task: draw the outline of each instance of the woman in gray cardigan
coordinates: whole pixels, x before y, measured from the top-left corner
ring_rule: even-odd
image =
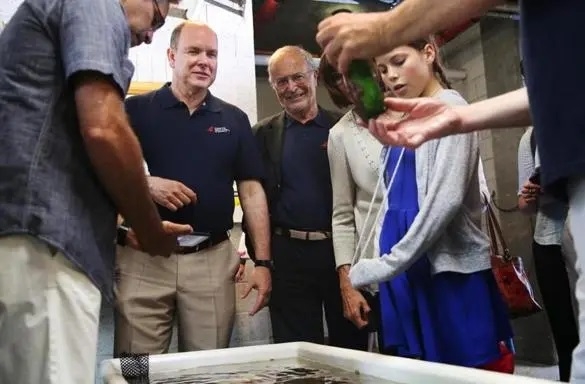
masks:
[[[509,339],[512,333],[507,314],[491,270],[488,241],[481,229],[482,204],[478,179],[479,148],[477,134],[466,134],[428,142],[415,151],[399,148],[384,148],[381,155],[384,159],[383,175],[386,186],[387,201],[383,203],[378,244],[380,257],[361,259],[350,271],[349,276],[353,286],[360,287],[378,283],[382,324],[382,346],[398,355],[450,364],[510,372],[513,364],[503,365],[504,359],[509,362],[512,358],[502,342]],[[464,100],[457,92],[450,90],[438,60],[438,50],[431,39],[399,47],[376,60],[386,86],[400,97],[432,96],[454,104],[465,104]]]

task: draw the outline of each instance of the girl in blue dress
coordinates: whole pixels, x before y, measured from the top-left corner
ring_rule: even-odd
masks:
[[[387,199],[382,209],[380,226],[378,235],[380,258],[359,261],[350,271],[351,283],[357,287],[379,282],[383,349],[400,356],[461,366],[491,369],[510,372],[513,368],[500,366],[503,358],[510,362],[511,355],[502,342],[513,337],[506,308],[502,300],[491,270],[489,242],[481,229],[482,204],[478,176],[479,151],[477,133],[452,136],[431,141],[414,150],[397,147],[383,148],[382,157],[386,164],[384,171]],[[436,97],[450,104],[465,104],[464,100],[455,90],[450,90],[438,60],[438,51],[431,38],[398,48],[375,60],[386,87],[399,97]]]

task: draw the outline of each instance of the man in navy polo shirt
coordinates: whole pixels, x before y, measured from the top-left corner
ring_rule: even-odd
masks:
[[[180,249],[168,258],[154,258],[128,247],[120,248],[117,259],[119,278],[116,287],[117,310],[115,317],[115,353],[164,353],[168,351],[173,323],[177,320],[180,352],[228,347],[235,316],[235,289],[234,276],[239,266],[239,258],[229,238],[234,208],[233,184],[236,180],[243,210],[247,218],[258,261],[247,294],[253,287],[259,293],[250,315],[254,314],[266,305],[271,286],[268,220],[265,195],[260,182],[264,172],[248,118],[242,110],[215,97],[208,90],[216,76],[218,52],[217,35],[206,24],[187,22],[180,25],[172,32],[168,57],[173,73],[172,82],[153,92],[127,99],[126,109],[142,147],[150,175],[149,183],[152,196],[158,204],[161,217],[183,224],[190,224],[194,229],[194,236],[182,239]]]
[[[254,127],[267,169],[267,177],[264,185],[267,192],[272,228],[272,253],[274,260],[273,289],[270,306],[274,342],[305,341],[324,344],[323,311],[324,307],[330,345],[347,348],[367,349],[367,332],[358,330],[350,321],[344,318],[339,279],[336,269],[332,240],[332,191],[327,150],[329,131],[342,115],[319,108],[316,98],[317,74],[310,54],[299,47],[287,46],[279,49],[270,57],[268,68],[269,80],[284,111],[260,122]]]
[[[574,351],[571,383],[585,383],[585,276],[582,271],[585,266],[585,237],[578,235],[585,227],[585,110],[583,106],[585,83],[585,51],[575,48],[574,37],[583,35],[581,27],[585,6],[584,0],[525,0],[520,2],[522,50],[526,79],[526,87],[494,98],[461,107],[450,107],[432,99],[386,99],[387,108],[405,113],[407,117],[397,121],[383,116],[370,124],[370,129],[385,144],[416,147],[428,140],[449,135],[485,129],[533,125],[541,163],[540,171],[541,185],[547,192],[568,200],[570,221],[577,255],[577,270],[580,274],[576,287],[576,295],[579,305],[579,321],[580,343]],[[432,0],[404,0],[402,4],[389,12],[354,15],[339,14],[320,23],[317,39],[332,62],[338,63],[341,70],[345,72],[351,60],[376,56],[428,34],[471,19],[502,2],[497,0],[444,0],[440,2]],[[384,267],[373,263],[368,267],[379,271]]]

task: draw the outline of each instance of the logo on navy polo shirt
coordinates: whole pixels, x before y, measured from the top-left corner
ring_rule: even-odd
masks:
[[[321,144],[320,147],[320,148],[326,150],[327,148],[328,142],[327,140]]]
[[[230,129],[229,129],[225,127],[217,127],[211,126],[206,130],[211,134],[221,134],[230,133]]]

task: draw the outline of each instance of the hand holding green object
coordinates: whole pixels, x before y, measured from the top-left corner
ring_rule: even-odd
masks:
[[[385,110],[384,97],[384,93],[381,87],[381,82],[378,74],[372,62],[365,60],[355,60],[350,64],[346,80],[346,84],[350,98],[354,106],[354,110],[359,117],[365,122],[382,114]]]

